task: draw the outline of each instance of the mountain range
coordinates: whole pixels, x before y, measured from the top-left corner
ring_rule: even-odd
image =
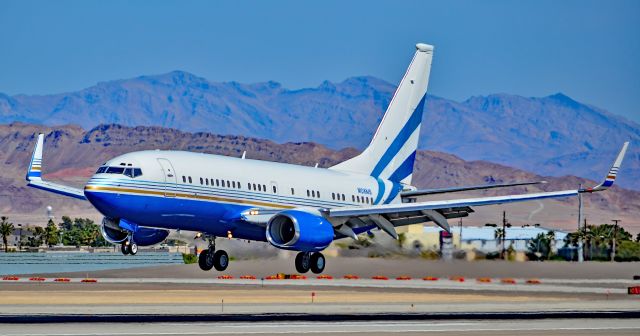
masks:
[[[317,87],[294,90],[287,89],[277,82],[246,84],[234,82],[212,82],[181,70],[165,74],[104,82],[77,92],[46,95],[0,95],[0,123],[20,122],[49,125],[74,124],[89,130],[100,124],[117,124],[125,126],[159,126],[179,129],[183,131],[255,137],[280,142],[316,142],[334,149],[352,147],[361,150],[369,142],[395,90],[395,85],[373,77],[355,77],[336,83],[326,81]],[[472,97],[462,102],[428,95],[421,131],[420,148],[453,154],[465,160],[485,160],[518,168],[544,175],[574,175],[599,180],[607,170],[622,142],[633,141],[620,175],[620,185],[640,190],[640,125],[596,107],[578,102],[560,93],[545,97],[525,97],[507,94]]]

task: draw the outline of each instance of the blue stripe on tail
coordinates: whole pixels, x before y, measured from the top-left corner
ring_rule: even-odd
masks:
[[[386,151],[378,163],[374,168],[371,174],[374,177],[378,177],[403,147],[409,138],[421,123],[425,100],[426,100],[426,94],[425,94],[405,125],[400,131],[397,136]]]

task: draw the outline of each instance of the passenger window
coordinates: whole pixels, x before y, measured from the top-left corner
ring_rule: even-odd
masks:
[[[263,184],[262,187],[262,191],[266,192],[266,185]]]
[[[332,199],[335,200],[335,193],[332,192]]]
[[[204,178],[200,177],[200,184],[203,185],[204,183],[203,179]]]
[[[237,182],[237,188],[240,189],[241,189],[241,183],[239,182]]]
[[[320,191],[317,191],[317,197],[320,198],[321,196],[320,195]]]
[[[273,193],[277,193],[277,189],[276,186],[272,186],[273,192]]]
[[[307,197],[310,197],[310,191],[308,190],[306,190],[307,194]]]
[[[352,202],[355,202],[355,197],[356,196],[352,195]]]
[[[346,195],[342,194],[342,201],[345,201],[345,196]]]
[[[236,186],[236,182],[234,180],[232,183],[232,186],[235,190]]]
[[[226,182],[227,188],[230,188],[231,186],[230,181],[227,180]]]
[[[207,178],[205,178],[205,183],[208,187],[209,185],[209,179]]]
[[[246,184],[248,185],[248,190],[252,190],[251,187],[251,183]]]
[[[216,179],[216,186],[220,186],[219,181],[220,180]]]
[[[192,182],[192,178],[190,175],[188,178],[189,183],[191,184]]]
[[[313,189],[311,192],[312,197],[317,197],[315,196],[315,192]]]
[[[186,183],[186,177],[184,176],[182,176],[183,183]]]
[[[294,195],[295,194],[294,189],[295,188],[291,188],[291,194]]]

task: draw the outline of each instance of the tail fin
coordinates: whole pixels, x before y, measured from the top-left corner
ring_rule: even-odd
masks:
[[[360,155],[329,168],[332,169],[367,174],[372,176],[406,184],[411,184],[413,168],[420,130],[433,53],[433,46],[420,43],[416,45],[417,50],[411,63],[405,75],[399,85],[369,146]]]
[[[42,158],[43,148],[44,134],[39,134],[37,140],[32,156],[26,177],[26,181],[41,180]]]

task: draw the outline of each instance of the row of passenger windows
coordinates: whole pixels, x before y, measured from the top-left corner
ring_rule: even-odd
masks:
[[[208,178],[204,178],[200,177],[199,179],[201,185],[224,187],[236,189],[241,189],[241,185],[240,182],[232,181],[228,180]],[[183,183],[187,183],[193,184],[192,176],[182,176]]]
[[[223,187],[237,189],[242,189],[240,182],[219,179],[199,178],[201,185]],[[369,197],[352,195],[352,202],[367,204],[373,204],[373,199]],[[247,189],[250,190],[262,192],[266,192],[267,188],[265,184],[247,183]],[[306,189],[307,197],[320,198],[321,196],[320,191]],[[346,197],[345,194],[336,193],[332,193],[332,199],[339,201],[346,201]],[[192,184],[193,181],[191,176],[182,176],[182,182]],[[277,194],[277,187],[272,184],[272,192]],[[291,187],[291,194],[295,196],[295,189]],[[120,168],[118,167],[108,167],[111,168]]]

